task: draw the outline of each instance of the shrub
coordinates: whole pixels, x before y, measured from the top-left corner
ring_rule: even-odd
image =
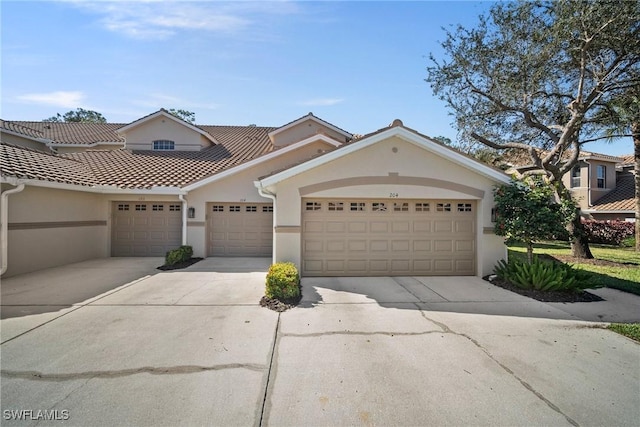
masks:
[[[635,231],[635,223],[624,221],[605,221],[585,220],[583,223],[586,235],[590,243],[596,243],[620,246],[624,240],[634,235]]]
[[[165,266],[171,266],[181,262],[187,261],[193,256],[193,251],[191,246],[181,246],[177,249],[171,250],[166,253],[165,260]]]
[[[276,263],[271,265],[266,278],[266,288],[265,295],[269,298],[284,300],[299,297],[300,295],[300,279],[298,270],[294,264],[290,262],[284,262],[280,263]]]
[[[518,259],[511,259],[507,262],[503,260],[499,261],[498,265],[494,269],[495,274],[500,278],[509,282],[522,289],[530,289],[542,291],[550,291],[577,292],[584,289],[602,287],[592,282],[591,277],[587,272],[574,268],[569,264],[542,261],[538,257],[534,257],[533,262],[529,263]]]

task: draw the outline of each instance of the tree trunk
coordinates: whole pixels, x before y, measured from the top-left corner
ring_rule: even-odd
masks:
[[[635,172],[635,248],[636,251],[640,252],[640,121],[632,122],[631,128],[634,144]]]
[[[530,242],[530,241],[526,243],[527,255],[527,259],[529,264],[532,264],[533,262],[533,242]]]
[[[590,250],[588,239],[581,221],[580,208],[576,206],[573,217],[567,226],[567,231],[569,232],[572,256],[577,258],[590,259],[594,258]],[[556,192],[556,196],[561,200],[568,200],[575,205],[575,202],[567,188],[563,184],[561,179],[556,179],[554,187]]]
[[[572,221],[568,224],[567,229],[570,235],[572,256],[577,258],[590,259],[594,258],[590,250],[588,239],[584,230],[584,226],[582,225],[580,213],[580,209],[578,208]]]

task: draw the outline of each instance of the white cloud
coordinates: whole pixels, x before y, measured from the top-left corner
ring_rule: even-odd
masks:
[[[74,0],[67,0],[66,2],[100,17],[98,22],[108,30],[131,38],[142,39],[165,39],[175,35],[181,31],[205,31],[213,33],[231,34],[245,32],[260,20],[260,15],[268,14],[277,15],[296,13],[298,7],[293,3],[285,1],[281,2],[212,2],[202,1],[190,2],[172,1],[168,2],[156,1],[146,1],[126,2],[114,1],[90,2]]]
[[[299,105],[306,106],[330,106],[338,104],[343,102],[345,100],[342,98],[317,98],[303,101],[299,103]]]
[[[26,94],[17,96],[18,100],[29,103],[49,105],[66,108],[76,108],[82,106],[85,98],[84,92],[76,91],[54,91],[56,92]]]

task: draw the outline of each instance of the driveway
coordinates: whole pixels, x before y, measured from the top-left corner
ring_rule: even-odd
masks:
[[[446,425],[636,425],[640,415],[640,345],[600,327],[600,323],[579,319],[602,317],[599,306],[545,304],[499,289],[477,278],[303,278],[303,303],[282,315],[258,306],[269,259],[207,259],[187,269],[170,272],[150,271],[126,283],[112,282],[110,290],[54,311],[2,319],[2,425]],[[627,304],[640,307],[638,300],[620,292]],[[65,420],[42,420],[54,416]]]

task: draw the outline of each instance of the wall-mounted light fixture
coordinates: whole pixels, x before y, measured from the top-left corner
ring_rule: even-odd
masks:
[[[187,211],[188,217],[189,218],[195,218],[195,208],[193,207],[189,207]]]
[[[494,222],[494,224],[497,220],[496,208],[492,208],[491,211],[491,222]]]

